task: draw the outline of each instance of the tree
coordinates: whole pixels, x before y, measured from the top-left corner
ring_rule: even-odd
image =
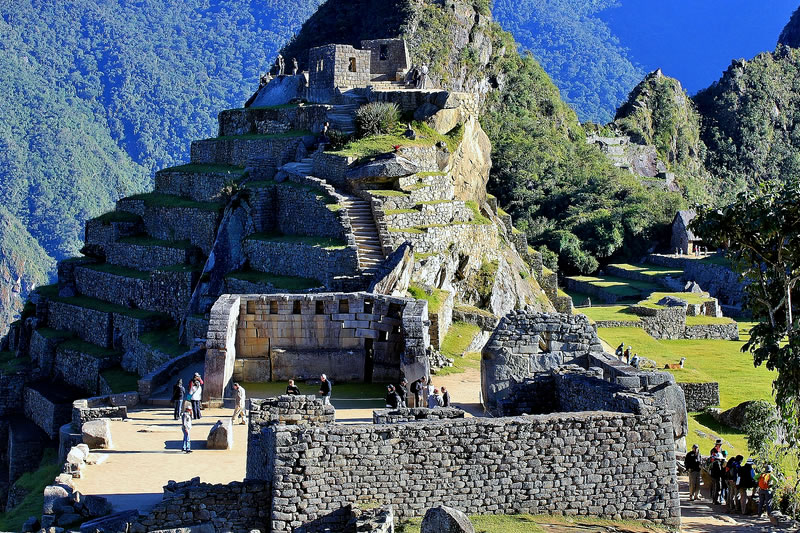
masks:
[[[734,202],[722,209],[700,208],[692,227],[705,241],[723,246],[736,269],[750,282],[747,288],[748,306],[758,324],[752,328],[750,338],[742,350],[752,352],[755,366],[763,365],[778,372],[772,388],[789,444],[800,444],[800,314],[797,307],[800,276],[800,177],[794,176],[788,179],[765,182],[756,190],[748,190],[739,194]]]

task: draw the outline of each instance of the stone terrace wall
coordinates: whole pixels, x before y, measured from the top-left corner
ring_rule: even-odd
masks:
[[[642,519],[678,526],[680,513],[671,422],[668,416],[592,412],[493,419],[478,418],[393,425],[355,426],[338,425],[309,427],[281,426],[274,428],[275,453],[274,460],[272,532],[304,531],[313,532],[341,527],[347,516],[346,505],[369,501],[393,506],[399,517],[421,516],[430,505],[446,504],[470,514],[507,513],[558,513]],[[430,482],[430,472],[446,473],[436,485]],[[250,468],[246,477],[254,478]]]
[[[636,305],[631,307],[631,311],[635,314],[640,317],[643,329],[651,336],[657,339],[680,339],[684,337],[684,333],[686,329],[686,309],[682,307],[671,307],[656,309],[648,307]]]
[[[686,257],[678,257],[656,254],[652,254],[647,257],[647,263],[684,270],[683,279],[697,282],[701,287],[715,297],[730,305],[741,305],[745,300],[745,283],[739,280],[739,275],[726,266],[703,262],[703,261]]]
[[[292,137],[286,138],[265,136],[252,138],[239,138],[233,137],[192,141],[191,146],[191,162],[197,164],[224,164],[245,167],[253,163],[257,157],[260,161],[259,168],[263,173],[262,177],[267,179],[271,178],[279,167],[295,159],[303,143],[301,137]]]
[[[61,399],[49,398],[45,391],[34,387],[25,387],[24,394],[24,410],[25,416],[39,427],[51,439],[57,439],[60,427],[71,420],[72,410],[72,404]],[[54,385],[46,385],[44,386],[57,387]]]
[[[410,61],[409,52],[405,40],[401,39],[378,39],[374,40],[363,40],[360,48],[371,51],[371,57],[370,70],[372,74],[387,74],[390,81],[395,79],[395,75],[410,68]],[[381,59],[381,48],[385,46],[386,54],[385,59]]]
[[[249,108],[225,110],[219,113],[218,119],[219,125],[219,137],[252,134],[264,134],[268,132],[269,126],[276,123],[288,125],[291,130],[300,131],[320,131],[327,117],[328,107],[320,105],[305,105],[296,107],[280,108]]]
[[[710,407],[716,406],[720,406],[719,385],[717,382],[700,383],[679,383],[676,384],[683,390],[685,398],[687,411],[692,412],[701,412]]]
[[[20,413],[24,405],[24,393],[25,385],[29,378],[26,371],[10,374],[0,374],[0,418],[2,418]]]
[[[386,424],[403,423],[423,421],[465,418],[465,412],[457,408],[436,408],[432,409],[424,408],[400,408],[396,409],[386,409],[373,411],[373,424]]]
[[[99,396],[86,399],[82,399],[74,401],[71,406],[71,421],[74,429],[78,431],[86,421],[102,418],[113,418],[127,419],[127,407],[133,407],[139,404],[139,394],[136,392],[130,392],[103,396]]]
[[[725,324],[713,324],[693,325],[687,326],[684,332],[683,338],[688,339],[710,339],[733,340],[739,340],[739,330],[737,322],[732,322]]]
[[[141,517],[130,526],[131,533],[145,533],[149,531],[186,528],[202,523],[210,523],[212,531],[250,532],[254,530],[269,531],[269,523],[271,488],[268,483],[249,480],[216,485],[201,483],[197,477],[193,482],[177,484],[173,482],[165,487],[164,500],[155,506],[151,512]]]

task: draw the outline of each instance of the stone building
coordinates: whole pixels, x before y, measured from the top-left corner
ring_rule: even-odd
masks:
[[[670,251],[678,250],[681,253],[686,255],[693,254],[697,251],[697,247],[701,244],[700,240],[689,227],[691,222],[698,215],[694,210],[684,210],[678,212],[675,217],[672,224],[672,233]]]

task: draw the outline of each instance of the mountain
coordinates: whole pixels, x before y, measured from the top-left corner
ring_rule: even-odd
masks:
[[[512,33],[523,48],[531,51],[559,88],[565,101],[573,107],[581,120],[604,124],[612,120],[615,110],[626,98],[631,90],[644,75],[643,69],[632,61],[629,54],[599,14],[619,5],[619,0],[597,0],[590,2],[582,0],[494,0],[493,13],[504,28]]]
[[[795,48],[800,47],[800,8],[798,8],[792,15],[789,21],[782,31],[777,44]]]

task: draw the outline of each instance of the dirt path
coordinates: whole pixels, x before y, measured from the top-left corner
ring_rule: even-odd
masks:
[[[692,501],[688,500],[688,477],[679,477],[681,508],[681,531],[687,533],[725,533],[734,531],[744,533],[760,533],[771,526],[767,516],[760,518],[749,516],[729,515],[723,506],[712,505],[708,498]]]

